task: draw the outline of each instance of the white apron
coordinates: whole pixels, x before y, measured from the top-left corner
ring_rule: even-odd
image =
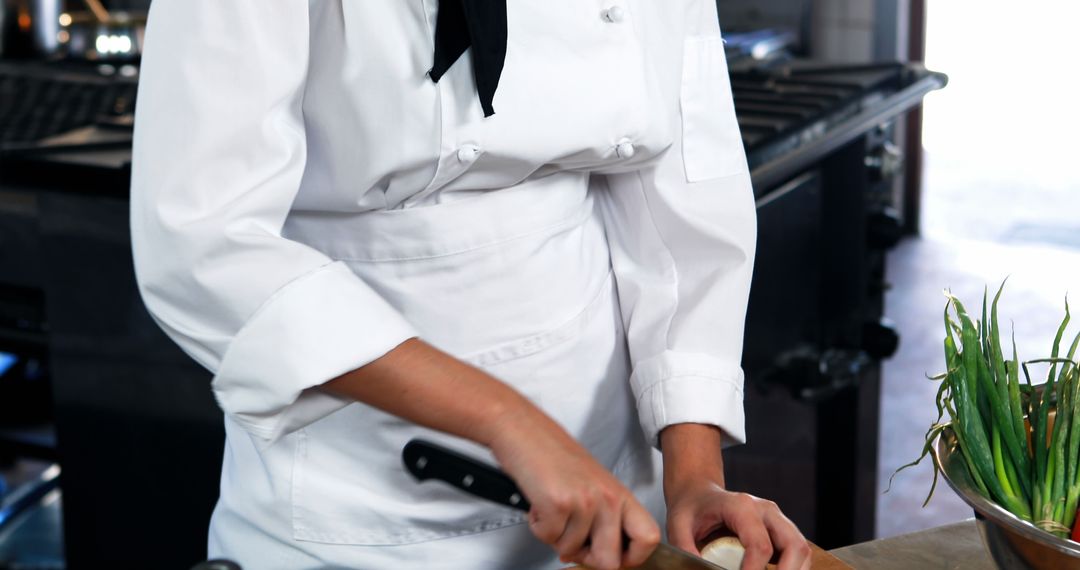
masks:
[[[662,522],[658,453],[647,444],[640,429],[629,381],[629,360],[604,228],[595,200],[602,192],[586,172],[560,172],[506,189],[440,205],[327,218],[293,212],[285,234],[345,263],[416,326],[423,339],[510,384],[554,418],[621,479]],[[477,499],[437,482],[415,483],[402,466],[399,452],[409,439],[421,436],[495,463],[485,448],[408,422],[357,402],[290,434],[265,449],[241,427],[228,419],[221,499],[211,522],[210,556],[236,559],[249,569],[298,568],[561,568],[554,552],[531,536],[522,513]]]
[[[401,447],[419,434],[484,458],[484,449],[410,425],[371,408],[323,393],[318,387],[417,336],[515,386],[563,425],[647,502],[659,506],[656,447],[663,428],[684,422],[718,426],[731,444],[743,440],[742,333],[755,249],[755,204],[733,104],[714,0],[514,0],[508,6],[508,49],[492,118],[482,115],[468,54],[435,85],[428,77],[438,0],[154,0],[141,65],[132,162],[131,223],[134,263],[141,296],[164,332],[213,374],[212,390],[228,419],[221,498],[212,520],[210,555],[235,558],[250,570],[320,568],[557,568],[552,551],[531,538],[520,514],[433,483],[414,484],[400,464]]]

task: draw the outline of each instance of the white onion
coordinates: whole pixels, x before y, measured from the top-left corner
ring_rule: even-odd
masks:
[[[729,570],[740,570],[745,551],[744,547],[736,537],[729,536],[725,536],[712,541],[701,549],[701,556],[706,560]]]

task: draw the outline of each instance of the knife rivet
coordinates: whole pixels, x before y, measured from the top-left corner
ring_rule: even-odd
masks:
[[[520,503],[521,501],[521,496],[517,493],[515,493],[510,496],[509,500],[512,505],[516,505]]]
[[[416,467],[421,470],[423,470],[426,466],[428,462],[427,458],[423,456],[422,456],[417,459],[416,463]]]
[[[473,483],[475,478],[471,475],[465,475],[462,481],[462,484],[466,487],[470,487]]]

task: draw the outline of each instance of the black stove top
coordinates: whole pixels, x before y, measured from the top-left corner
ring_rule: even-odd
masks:
[[[926,71],[920,65],[891,62],[852,65],[815,61],[798,55],[797,34],[792,30],[773,28],[726,31],[725,41],[735,107],[749,164],[759,191],[766,190],[783,175],[790,175],[875,126],[889,120],[917,104],[927,92],[945,86],[946,76]]]
[[[731,66],[731,81],[735,107],[755,188],[759,194],[877,126],[887,122],[917,105],[928,92],[942,88],[948,80],[943,74],[928,71],[917,64],[893,62],[856,65],[841,65],[801,59],[767,62],[741,61]]]
[[[857,66],[816,65],[805,61],[793,61],[771,69],[732,70],[731,81],[736,111],[751,169],[823,136],[835,125],[878,103],[904,87],[908,67],[898,63]]]
[[[136,91],[136,79],[137,69],[133,66],[122,66],[53,62],[47,64],[0,63],[0,150],[15,148],[31,145],[42,139],[95,123],[106,117],[117,117],[132,112]]]

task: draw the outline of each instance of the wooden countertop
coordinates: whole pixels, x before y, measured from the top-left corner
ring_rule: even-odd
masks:
[[[871,541],[828,551],[833,555],[857,570],[984,570],[996,568],[984,547],[973,518],[962,522],[889,538]]]
[[[889,538],[870,541],[846,547],[825,551],[812,544],[812,570],[993,570],[995,566],[985,549],[973,518],[961,522]],[[776,566],[770,564],[767,570],[775,570]],[[564,570],[575,570],[581,567],[572,567]]]

